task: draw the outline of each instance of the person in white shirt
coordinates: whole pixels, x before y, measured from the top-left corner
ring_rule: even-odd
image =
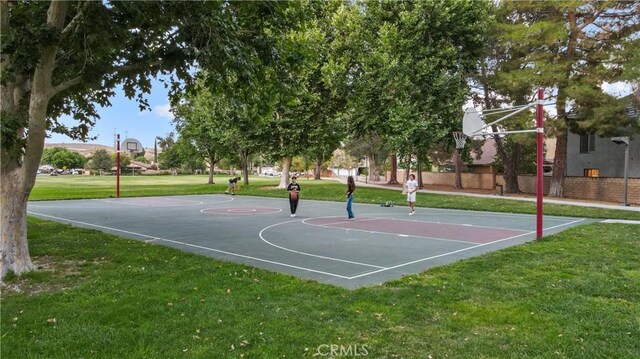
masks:
[[[407,195],[407,200],[409,203],[410,208],[410,212],[409,215],[411,215],[415,214],[415,209],[416,193],[418,189],[418,184],[413,173],[409,175],[409,180],[405,183],[405,187]]]

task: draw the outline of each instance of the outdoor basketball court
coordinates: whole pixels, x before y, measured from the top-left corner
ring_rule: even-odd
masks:
[[[288,199],[217,195],[184,196],[29,202],[28,213],[33,216],[111,233],[124,237],[160,244],[224,260],[238,262],[262,268],[350,288],[377,284],[432,267],[533,240],[536,234],[536,216],[529,215],[423,208],[417,208],[415,216],[408,216],[408,207],[384,207],[354,203],[355,221],[346,221],[345,203],[314,201],[301,199],[296,218],[290,218]],[[544,236],[590,221],[579,218],[545,216],[544,221]]]

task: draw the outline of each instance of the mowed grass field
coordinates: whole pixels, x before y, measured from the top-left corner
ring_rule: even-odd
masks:
[[[383,358],[640,358],[640,225],[595,223],[576,227],[541,240],[436,268],[381,285],[352,291],[246,266],[217,260],[81,228],[29,218],[29,249],[40,270],[19,278],[9,277],[2,289],[1,358],[277,358],[360,357]],[[226,187],[226,177],[216,178],[217,185],[206,185],[206,176],[123,177],[122,196],[221,193]],[[39,177],[31,199],[102,198],[115,195],[115,177]],[[502,199],[420,194],[418,206],[533,213],[534,204]],[[550,205],[545,206],[546,213],[597,218],[639,219],[636,212]],[[344,184],[301,180],[304,198],[343,201]],[[403,203],[398,191],[359,187],[355,197],[358,203],[377,203],[387,200]],[[251,178],[251,185],[243,187],[239,195],[286,196],[285,191],[273,189],[278,180]]]

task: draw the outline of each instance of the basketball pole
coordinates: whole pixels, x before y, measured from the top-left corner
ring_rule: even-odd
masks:
[[[537,147],[537,198],[536,202],[537,206],[536,215],[536,239],[542,238],[543,234],[543,177],[543,167],[544,153],[543,149],[544,145],[543,108],[543,101],[544,97],[543,88],[539,88],[538,90],[536,114]]]
[[[116,166],[116,198],[120,198],[120,134],[117,134],[117,145]]]

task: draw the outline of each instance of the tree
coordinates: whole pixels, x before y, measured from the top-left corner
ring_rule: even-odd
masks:
[[[123,152],[121,153],[120,154],[119,165],[120,169],[120,173],[126,173],[126,168],[130,166],[132,163],[132,159],[129,154]],[[118,159],[117,158],[118,155],[119,154],[115,153],[111,155],[111,160],[114,165],[118,163]]]
[[[26,218],[26,205],[29,194],[34,184],[47,130],[67,134],[74,139],[86,139],[89,130],[97,118],[96,105],[107,106],[116,86],[121,86],[128,97],[137,99],[142,109],[149,108],[144,96],[150,89],[151,77],[161,74],[172,74],[171,94],[190,88],[193,66],[205,68],[222,79],[228,70],[235,72],[241,81],[250,82],[258,65],[279,57],[271,45],[271,34],[297,26],[297,19],[290,13],[296,13],[302,5],[294,2],[235,2],[193,1],[187,6],[178,2],[82,1],[19,2],[0,0],[0,32],[2,43],[0,66],[0,114],[2,122],[2,137],[0,185],[1,206],[0,279],[10,271],[19,275],[34,268],[28,250]],[[77,120],[77,125],[69,128],[57,120],[64,113]]]
[[[56,147],[52,148],[48,148],[43,150],[43,154],[42,158],[40,162],[51,165],[58,169],[67,168],[82,168],[86,162],[86,158],[80,154],[62,147]]]
[[[317,25],[319,21],[314,21],[314,16],[318,19],[322,19],[330,3],[316,2],[310,2],[311,15],[305,23],[305,27],[298,31],[293,31],[288,34],[277,39],[278,47],[284,49],[287,56],[283,56],[281,61],[268,68],[261,96],[271,104],[270,113],[264,117],[264,134],[267,141],[263,147],[263,151],[272,159],[281,161],[282,173],[278,188],[285,189],[289,182],[289,172],[293,156],[302,154],[309,145],[310,129],[314,127],[314,107],[305,106],[312,100],[314,94],[313,90],[309,85],[311,76],[317,76],[319,67],[323,64],[317,59],[321,57],[325,39],[325,35]]]
[[[160,153],[159,158],[159,169],[170,169],[172,172],[172,174],[176,174],[176,170],[182,165],[179,150],[175,148],[176,141],[175,141],[173,131],[165,137],[157,137],[158,146],[162,149],[162,153]]]
[[[352,11],[345,11],[339,26],[346,34],[344,40],[335,43],[336,52],[342,55],[332,68],[335,81],[342,84],[341,91],[348,97],[349,133],[355,140],[370,141],[374,138],[381,138],[393,151],[403,157],[416,156],[421,164],[427,160],[424,155],[431,146],[440,141],[451,141],[450,135],[453,130],[458,128],[462,105],[468,92],[467,73],[474,70],[475,60],[481,55],[484,36],[488,23],[488,1],[406,2],[387,2],[365,1],[356,5]]]
[[[213,174],[215,165],[225,156],[230,153],[229,142],[227,137],[231,121],[232,104],[224,93],[213,94],[209,89],[199,86],[196,91],[185,95],[183,99],[175,108],[175,118],[176,130],[180,133],[181,137],[192,141],[198,152],[198,157],[203,158],[209,167],[208,183],[213,185]]]
[[[52,156],[52,160],[51,164],[55,167],[60,169],[83,168],[87,158],[78,153],[65,149],[56,153]]]
[[[137,156],[134,160],[134,161],[143,163],[148,164],[149,162],[149,161],[146,157],[142,156]]]
[[[630,121],[621,106],[602,90],[602,83],[628,78],[629,74],[637,74],[637,70],[629,70],[637,60],[638,32],[640,28],[638,13],[639,1],[566,1],[550,2],[528,1],[505,1],[501,3],[499,20],[503,30],[500,42],[507,47],[512,55],[509,76],[512,82],[528,83],[532,94],[536,86],[544,86],[549,94],[555,98],[556,120],[547,122],[547,132],[556,136],[556,149],[549,196],[563,197],[565,171],[567,158],[567,130],[606,134]]]
[[[105,149],[99,149],[94,152],[92,156],[88,162],[88,167],[91,169],[103,171],[110,171],[112,167],[114,167],[115,163],[113,159]]]

